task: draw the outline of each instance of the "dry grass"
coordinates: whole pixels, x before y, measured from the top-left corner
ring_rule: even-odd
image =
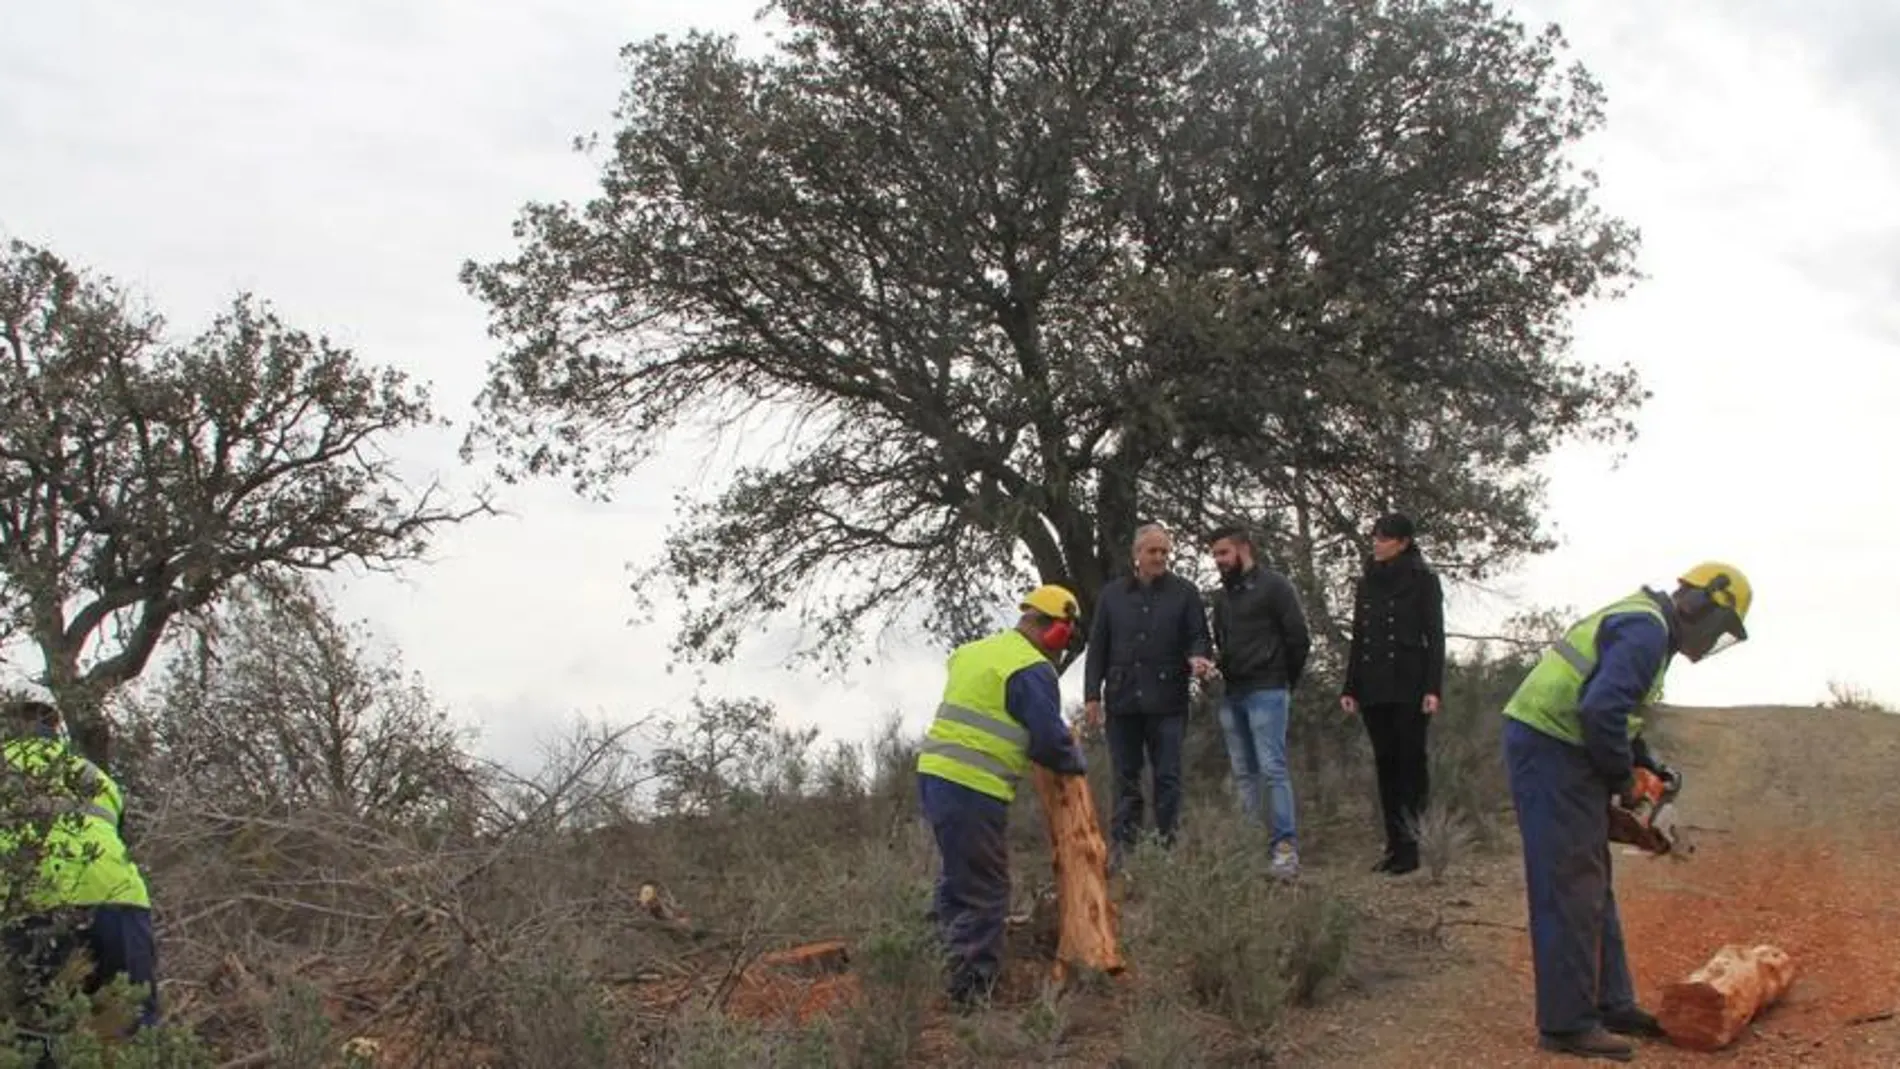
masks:
[[[914,742],[889,724],[853,757],[834,750],[799,773],[796,791],[770,768],[750,770],[742,790],[699,785],[718,804],[667,817],[639,801],[649,773],[631,733],[577,733],[534,783],[493,776],[424,817],[391,824],[332,808],[234,812],[149,775],[136,848],[156,891],[170,1034],[205,1046],[150,1065],[575,1067],[729,1065],[878,1067],[923,1064],[1229,1065],[1267,1059],[1287,1010],[1336,997],[1381,921],[1332,884],[1329,863],[1358,869],[1375,831],[1368,757],[1357,724],[1304,695],[1293,725],[1309,874],[1293,887],[1268,879],[1265,834],[1237,815],[1220,732],[1206,709],[1190,724],[1187,809],[1181,845],[1169,853],[1148,842],[1130,856],[1121,920],[1133,975],[1103,990],[1045,988],[1033,938],[1012,939],[1018,978],[997,1008],[962,1021],[943,1017],[939,952],[925,918],[937,859],[915,807]],[[1442,789],[1423,829],[1427,864],[1438,875],[1483,838],[1474,830],[1496,813],[1497,757],[1477,685],[1454,699],[1433,739]],[[766,950],[828,937],[850,944],[850,984],[819,1000],[810,987],[758,988],[747,966]],[[1028,794],[1011,819],[1015,909],[1025,913],[1049,880],[1041,817]],[[1091,746],[1091,783],[1108,813],[1108,754]],[[636,895],[649,882],[670,912],[656,917]]]

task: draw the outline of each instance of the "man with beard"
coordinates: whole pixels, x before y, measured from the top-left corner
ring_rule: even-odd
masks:
[[[1286,577],[1259,564],[1251,535],[1242,526],[1229,525],[1212,532],[1208,543],[1222,581],[1213,603],[1213,630],[1218,651],[1217,668],[1226,685],[1220,711],[1223,732],[1243,811],[1271,826],[1271,870],[1276,877],[1290,879],[1298,875],[1299,863],[1294,795],[1287,766],[1286,741],[1292,689],[1300,682],[1312,644],[1297,592]]]

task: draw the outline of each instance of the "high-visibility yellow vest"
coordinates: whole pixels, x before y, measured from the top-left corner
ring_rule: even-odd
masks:
[[[919,773],[933,775],[1003,801],[1012,802],[1019,780],[1027,772],[1029,735],[1025,727],[1006,711],[1006,682],[1017,670],[1049,661],[1021,632],[1011,629],[959,646],[948,659],[948,680],[935,718],[925,738],[917,766]]]
[[[1573,625],[1558,642],[1545,651],[1505,706],[1504,714],[1542,732],[1575,745],[1583,745],[1579,707],[1582,687],[1598,661],[1597,633],[1603,620],[1612,615],[1645,612],[1667,628],[1667,618],[1651,596],[1640,590],[1601,609]],[[1672,658],[1665,656],[1642,703],[1645,708],[1661,700],[1664,678]],[[1627,734],[1633,739],[1644,726],[1640,709],[1630,711]]]
[[[151,906],[147,886],[119,833],[124,798],[118,785],[102,770],[55,739],[29,738],[10,741],[4,747],[4,783],[0,785],[8,811],[28,817],[24,824],[0,830],[0,859],[28,846],[39,853],[38,878],[25,897],[34,908],[102,905]]]

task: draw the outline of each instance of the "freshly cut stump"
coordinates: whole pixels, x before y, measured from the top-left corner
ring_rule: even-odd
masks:
[[[1665,986],[1657,1020],[1674,1044],[1691,1049],[1713,1052],[1730,1044],[1755,1016],[1783,995],[1794,980],[1796,970],[1790,957],[1778,947],[1763,945],[1748,948],[1733,944],[1722,947],[1712,959],[1685,979]]]
[[[1060,776],[1036,764],[1032,773],[1046,817],[1052,849],[1057,899],[1058,927],[1056,975],[1059,981],[1071,967],[1118,975],[1124,968],[1117,935],[1117,914],[1108,892],[1106,847],[1086,779],[1079,776]]]

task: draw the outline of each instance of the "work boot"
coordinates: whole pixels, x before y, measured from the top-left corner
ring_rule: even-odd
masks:
[[[1382,871],[1392,876],[1402,876],[1415,871],[1420,867],[1419,852],[1415,844],[1405,844],[1394,852],[1387,867]]]
[[[961,967],[953,971],[948,987],[948,994],[954,1011],[960,1014],[968,1014],[988,1007],[994,995],[996,978],[986,971]]]
[[[1634,1045],[1611,1034],[1602,1027],[1595,1027],[1584,1031],[1561,1034],[1544,1033],[1540,1035],[1540,1047],[1545,1051],[1582,1057],[1621,1061],[1631,1061],[1636,1053]]]
[[[1660,1038],[1664,1036],[1664,1032],[1656,1018],[1639,1007],[1632,1005],[1624,1008],[1602,1011],[1601,1016],[1602,1026],[1610,1032],[1626,1036],[1645,1038]]]

